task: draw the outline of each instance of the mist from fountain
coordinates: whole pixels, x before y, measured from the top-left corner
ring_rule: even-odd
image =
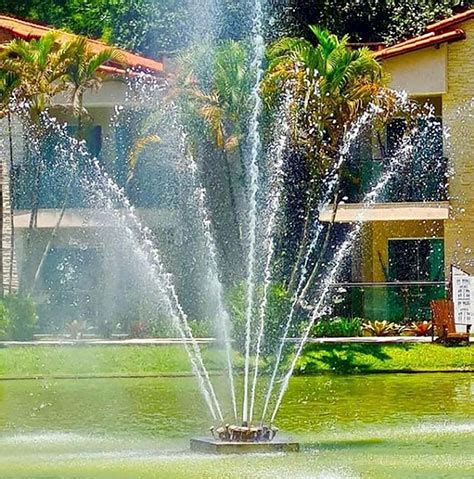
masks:
[[[288,114],[291,100],[291,96],[288,91],[284,96],[280,111],[277,117],[277,123],[275,131],[276,140],[274,147],[269,149],[269,155],[273,160],[270,177],[269,186],[269,199],[265,214],[268,218],[265,230],[264,240],[264,248],[265,262],[264,266],[262,298],[258,310],[258,327],[255,351],[253,379],[252,384],[249,417],[250,423],[253,417],[257,384],[260,355],[265,331],[265,323],[268,300],[268,290],[271,285],[272,275],[272,271],[275,248],[275,228],[277,223],[284,183],[284,161],[290,133],[289,127]]]
[[[302,293],[307,279],[309,262],[318,244],[324,228],[323,223],[319,221],[319,214],[325,209],[329,207],[335,191],[340,181],[340,170],[348,158],[351,149],[360,136],[362,131],[370,125],[380,111],[376,103],[370,103],[364,112],[349,128],[345,133],[337,162],[333,166],[323,182],[325,186],[322,197],[317,206],[316,218],[312,226],[313,236],[311,241],[305,253],[299,274],[299,279],[292,300],[290,310],[283,331],[274,363],[270,380],[265,397],[262,412],[261,422],[264,422],[272,395],[279,368],[283,355],[284,349],[293,321],[297,306],[302,300]],[[400,95],[398,100],[400,108],[406,108],[407,100],[406,95]]]
[[[249,135],[248,140],[250,147],[250,155],[248,167],[248,220],[249,224],[248,229],[247,280],[247,304],[246,313],[244,375],[242,418],[244,424],[249,422],[249,383],[251,348],[251,339],[252,319],[254,311],[256,235],[257,223],[257,195],[259,187],[259,168],[258,163],[261,152],[260,125],[260,120],[263,104],[260,92],[260,87],[264,72],[263,63],[265,52],[265,45],[263,35],[263,13],[261,0],[255,0],[253,15],[253,58],[251,69],[254,75],[254,83],[252,89],[251,96],[253,107],[249,122]]]
[[[210,289],[215,296],[213,315],[216,327],[222,338],[234,420],[250,426],[256,414],[260,361],[265,338],[268,303],[274,265],[276,231],[279,224],[285,177],[285,158],[290,142],[289,104],[292,98],[286,94],[274,126],[275,131],[273,144],[266,150],[262,145],[260,120],[263,108],[260,88],[264,72],[263,67],[265,48],[263,36],[263,14],[261,0],[254,0],[252,59],[253,86],[250,94],[252,107],[248,125],[246,169],[247,191],[247,208],[245,302],[245,332],[242,404],[242,417],[238,415],[233,356],[233,343],[231,319],[226,305],[225,290],[220,277],[218,248],[214,236],[213,218],[208,206],[208,193],[203,185],[200,158],[192,153],[184,124],[174,112],[167,112],[178,137],[176,149],[188,175],[193,193],[192,202],[198,225],[196,233],[203,240],[205,252],[206,278]],[[156,296],[182,340],[201,393],[204,398],[213,421],[224,424],[228,416],[221,404],[203,359],[201,348],[194,337],[187,313],[183,307],[174,280],[150,229],[143,224],[125,192],[87,151],[85,142],[80,142],[70,136],[63,124],[45,114],[41,125],[61,138],[66,167],[75,176],[79,158],[92,166],[94,176],[80,179],[82,188],[87,195],[91,208],[102,211],[107,221],[115,225],[126,248],[147,280],[150,295]],[[298,272],[298,281],[287,316],[284,321],[262,407],[261,425],[266,419],[272,400],[276,400],[270,416],[270,424],[274,423],[292,375],[314,324],[328,311],[331,289],[361,232],[365,215],[381,197],[387,185],[411,156],[416,127],[406,134],[396,152],[392,155],[387,169],[370,192],[365,195],[362,210],[354,226],[334,255],[324,273],[318,277],[317,299],[301,337],[297,339],[295,350],[288,369],[281,379],[280,389],[275,390],[290,331],[294,323],[297,308],[306,298],[306,285],[313,255],[320,244],[324,227],[318,215],[329,207],[341,180],[340,170],[348,160],[352,148],[364,129],[370,127],[380,111],[375,101],[346,131],[336,161],[323,180],[324,189],[316,206],[315,219],[311,227],[311,237]],[[260,225],[263,230],[262,293],[257,302],[258,270],[258,237]],[[258,199],[262,189],[261,178],[267,172],[269,177],[267,206],[262,214],[259,208]],[[204,35],[207,41],[214,42],[215,30],[206,28],[198,35]],[[399,95],[399,106],[402,111],[410,108],[406,96]],[[311,87],[317,101],[316,82],[312,79]],[[264,171],[262,158],[266,158],[270,165]],[[121,121],[119,108],[114,121]],[[256,337],[251,337],[256,326]]]
[[[88,151],[84,141],[79,141],[70,135],[65,126],[45,112],[42,116],[42,128],[51,133],[61,140],[62,149],[70,154],[67,166],[78,164],[80,158],[93,168],[93,178],[87,177],[80,178],[82,188],[88,195],[88,200],[92,209],[99,209],[106,217],[106,222],[118,225],[124,242],[128,246],[127,251],[132,253],[141,267],[141,271],[145,273],[168,311],[173,325],[180,335],[191,364],[194,374],[198,380],[199,387],[209,409],[212,418],[222,422],[224,418],[220,404],[211,381],[209,373],[204,363],[200,347],[194,337],[186,315],[180,303],[171,275],[167,272],[160,254],[153,241],[151,231],[141,223],[133,207],[121,188],[117,184],[102,168],[96,158],[92,157]]]
[[[394,154],[390,158],[390,162],[388,167],[383,173],[376,184],[369,193],[366,194],[362,203],[363,207],[357,218],[354,226],[343,243],[335,254],[326,273],[321,280],[321,288],[317,292],[319,298],[315,305],[308,323],[301,338],[297,341],[296,351],[287,372],[284,376],[282,382],[271,417],[270,423],[274,422],[298,360],[309,337],[312,328],[314,324],[320,317],[328,312],[329,305],[328,300],[332,284],[334,284],[340,271],[363,227],[365,215],[381,196],[389,182],[397,173],[398,169],[404,165],[411,157],[414,147],[412,139],[418,131],[418,127],[414,126],[409,133],[405,134]]]
[[[235,386],[234,381],[234,373],[232,353],[231,324],[230,317],[225,304],[224,291],[223,285],[219,278],[218,259],[217,250],[212,230],[212,226],[211,217],[206,205],[206,191],[199,179],[198,170],[198,166],[193,156],[188,152],[186,156],[186,162],[190,172],[195,193],[194,197],[196,209],[202,226],[205,243],[209,258],[208,272],[211,289],[216,295],[216,302],[215,321],[218,328],[218,332],[222,333],[222,339],[225,351],[228,377],[232,405],[232,409],[235,421],[238,420]],[[186,137],[184,136],[182,145],[186,145]]]

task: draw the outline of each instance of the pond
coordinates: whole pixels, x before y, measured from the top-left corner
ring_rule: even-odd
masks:
[[[38,479],[129,479],[216,477],[222,478],[265,477],[367,478],[469,478],[474,468],[474,374],[439,374],[294,377],[277,420],[280,429],[303,444],[301,453],[218,457],[190,453],[188,443],[190,436],[206,434],[210,423],[193,378],[101,379],[0,381],[0,477]]]

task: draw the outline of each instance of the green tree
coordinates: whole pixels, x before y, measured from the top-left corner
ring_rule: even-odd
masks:
[[[172,55],[188,46],[194,23],[193,12],[188,0],[24,0],[20,2],[13,0],[0,0],[0,11],[47,24],[62,29],[95,38],[154,57]],[[268,25],[266,35],[269,40],[285,36],[304,36],[311,39],[312,35],[307,24],[321,24],[339,36],[348,34],[351,41],[394,42],[422,32],[427,24],[438,18],[448,16],[460,9],[472,6],[473,0],[350,0],[346,1],[322,0],[271,0],[267,6],[266,16]],[[252,0],[219,0],[216,18],[219,39],[241,39],[247,37],[252,27]]]
[[[120,64],[123,60],[122,56],[117,50],[111,49],[105,49],[97,53],[91,51],[86,38],[80,37],[71,41],[64,47],[70,54],[62,75],[59,80],[64,86],[65,90],[70,93],[70,104],[73,113],[77,119],[77,125],[76,136],[78,140],[82,139],[83,131],[83,118],[89,114],[84,107],[84,93],[89,90],[98,90],[106,77],[105,73],[101,71],[101,67],[107,63],[112,62]],[[33,278],[33,288],[38,280],[41,270],[61,225],[67,206],[72,183],[75,177],[77,165],[73,165],[69,180],[58,218],[47,243]]]
[[[72,49],[71,44],[58,44],[56,32],[51,32],[36,40],[27,41],[22,39],[15,39],[2,46],[0,56],[0,69],[18,79],[14,90],[16,98],[25,101],[27,105],[27,121],[31,128],[31,132],[36,136],[35,151],[29,152],[28,156],[31,163],[34,178],[31,193],[31,209],[27,244],[30,244],[32,231],[36,222],[39,204],[39,192],[42,164],[41,139],[44,129],[38,128],[41,118],[41,113],[50,106],[53,97],[65,90],[65,85],[61,80],[64,75],[67,63],[71,57]]]
[[[39,39],[27,41],[22,39],[14,39],[1,47],[0,64],[1,69],[17,77],[18,81],[15,91],[19,98],[27,101],[30,120],[34,123],[38,121],[38,117],[45,108],[51,105],[52,98],[64,90],[65,86],[61,79],[65,73],[65,69],[72,55],[72,47],[70,43],[62,44],[57,41],[58,33],[50,32]]]
[[[192,147],[198,151],[204,142],[210,155],[208,162],[216,161],[223,165],[227,184],[232,220],[232,224],[227,225],[228,234],[239,255],[242,251],[242,221],[238,198],[243,195],[244,184],[241,180],[245,170],[243,145],[247,131],[246,121],[251,107],[250,100],[251,76],[247,49],[244,43],[233,40],[228,40],[218,44],[216,48],[201,47],[191,49],[180,57],[179,70],[176,81],[178,96],[185,123],[192,133]],[[202,138],[202,131],[208,132],[206,136]],[[210,68],[203,69],[203,65],[210,65]]]
[[[386,86],[387,82],[381,67],[367,48],[353,50],[348,47],[349,37],[345,36],[341,39],[325,30],[314,26],[309,26],[314,38],[314,43],[301,38],[283,38],[270,45],[268,52],[268,68],[263,85],[263,91],[270,105],[288,88],[291,93],[290,119],[293,142],[305,151],[307,169],[311,180],[309,184],[305,216],[305,224],[296,259],[289,282],[289,289],[293,289],[303,256],[308,246],[310,226],[318,213],[315,209],[321,185],[327,173],[337,166],[340,172],[343,165],[337,165],[340,150],[346,131],[366,109],[369,103],[379,102],[383,118],[395,112],[394,96]],[[326,250],[340,199],[340,185],[336,185],[332,199],[333,208],[331,224],[327,229],[323,245],[307,282],[302,291],[303,299],[315,280],[321,260]]]
[[[473,0],[350,0],[346,1],[322,0],[290,0],[283,2],[275,2],[276,25],[283,25],[283,33],[292,36],[304,36],[309,39],[313,37],[308,25],[316,24],[322,25],[338,36],[349,35],[351,42],[385,42],[392,43],[420,33],[425,29],[428,24],[440,18],[447,17],[461,9],[473,6]],[[281,35],[282,31],[277,31],[276,36]]]
[[[27,103],[26,120],[35,139],[35,150],[29,156],[34,177],[31,195],[31,210],[29,226],[28,245],[30,244],[32,231],[35,227],[39,204],[39,193],[43,160],[42,144],[47,131],[42,122],[42,113],[51,106],[54,97],[60,93],[69,93],[72,111],[78,121],[77,138],[82,139],[83,119],[87,112],[84,108],[83,99],[86,90],[99,88],[105,76],[100,68],[107,62],[121,63],[121,55],[114,49],[105,49],[95,53],[89,49],[86,38],[78,37],[66,42],[59,41],[58,32],[51,32],[36,40],[27,41],[20,39],[15,39],[2,46],[0,58],[0,68],[6,78],[15,78],[14,88],[8,94],[14,93],[16,98]],[[60,225],[67,205],[69,186],[75,176],[71,175],[59,217],[45,251],[33,277],[33,286],[38,277],[42,265]]]
[[[82,122],[83,116],[88,114],[84,107],[84,93],[88,90],[98,90],[101,86],[107,75],[101,69],[106,63],[111,62],[115,64],[121,64],[124,60],[122,54],[116,50],[110,48],[102,50],[97,53],[92,52],[85,37],[79,37],[70,42],[67,47],[70,52],[70,57],[67,63],[64,73],[61,78],[66,90],[70,93],[70,104],[74,114],[77,118],[78,122],[78,135],[82,135]]]
[[[183,90],[184,95],[191,106],[192,112],[203,120],[213,142],[221,155],[226,167],[233,213],[237,224],[239,224],[235,188],[232,179],[232,170],[236,168],[243,172],[243,153],[241,148],[245,135],[245,122],[249,112],[250,75],[247,52],[243,44],[232,40],[228,40],[219,45],[213,53],[211,73],[211,79],[200,78],[186,62],[181,62],[184,68],[186,79]]]

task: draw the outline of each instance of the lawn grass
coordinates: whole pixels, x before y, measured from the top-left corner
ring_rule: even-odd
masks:
[[[181,375],[191,373],[191,367],[184,347],[177,345],[155,346],[79,346],[59,346],[13,347],[0,349],[0,378],[21,378],[75,376],[130,376],[153,375]],[[453,347],[449,348],[432,344],[400,345],[340,344],[320,344],[307,346],[298,364],[297,374],[315,374],[321,372],[347,373],[393,371],[474,370],[474,347]],[[224,354],[210,346],[203,346],[202,350],[205,363],[211,372],[221,370],[224,362]],[[237,359],[237,367],[241,366],[241,359]]]
[[[303,354],[298,363],[298,374],[312,374],[324,371],[331,371],[339,373],[344,373],[396,371],[427,371],[474,370],[474,347],[446,347],[436,344],[394,344],[386,345],[364,344],[313,344],[306,347]]]
[[[126,376],[162,374],[166,375],[191,373],[191,367],[184,346],[164,345],[156,347],[145,346],[75,346],[58,346],[12,347],[0,349],[0,377],[77,376],[111,376],[122,375]],[[205,363],[211,371],[217,369],[222,355],[211,347],[202,347]]]

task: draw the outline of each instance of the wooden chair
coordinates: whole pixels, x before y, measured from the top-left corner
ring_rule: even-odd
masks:
[[[470,336],[470,329],[471,325],[467,325],[467,333],[457,333],[455,325],[454,304],[452,300],[442,299],[434,300],[430,302],[433,323],[432,334],[433,342],[436,335],[437,337],[437,341],[444,344],[456,344],[465,343],[469,346]]]

